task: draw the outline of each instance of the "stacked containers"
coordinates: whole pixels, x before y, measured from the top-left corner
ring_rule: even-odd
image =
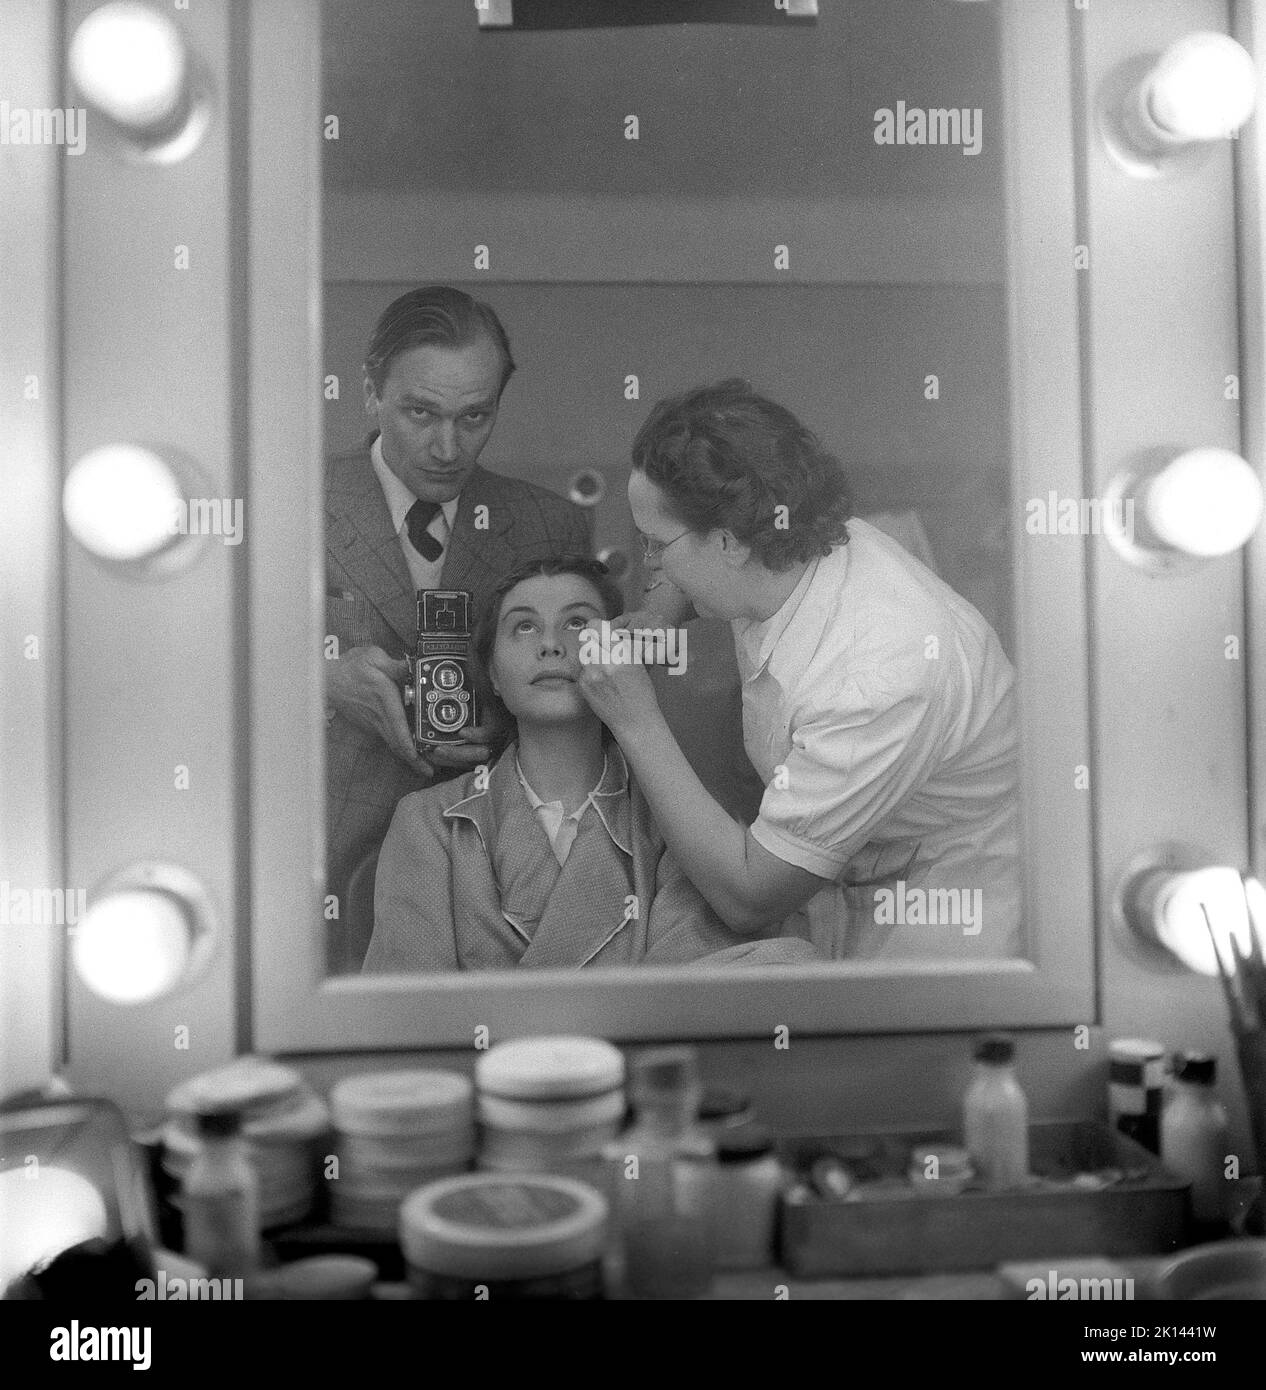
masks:
[[[603,1185],[602,1150],[621,1131],[625,1113],[623,1056],[613,1045],[597,1039],[565,1036],[525,1039],[496,1045],[477,1061],[478,1115],[482,1130],[479,1167],[494,1172],[546,1172]]]
[[[167,1097],[168,1118],[163,1131],[163,1169],[181,1184],[202,1147],[197,1131],[197,1113],[230,1110],[240,1112],[247,1156],[259,1181],[259,1227],[266,1229],[297,1223],[309,1215],[316,1193],[321,1147],[330,1127],[326,1106],[296,1071],[265,1058],[246,1055],[223,1067],[192,1078],[175,1087]]]
[[[407,1194],[418,1186],[468,1170],[475,1154],[475,1137],[472,1083],[457,1073],[430,1071],[401,1071],[358,1075],[344,1079],[331,1090],[330,1103],[336,1133],[337,1177],[329,1183],[331,1219],[339,1225],[391,1235],[397,1232],[400,1205]]]

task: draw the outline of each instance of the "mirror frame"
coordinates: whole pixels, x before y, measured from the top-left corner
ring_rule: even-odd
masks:
[[[792,1034],[888,1033],[1092,1023],[1096,1018],[1091,795],[1076,785],[1075,770],[1091,760],[1086,538],[1025,545],[1023,527],[1013,526],[1027,958],[979,963],[875,962],[708,973],[667,969],[438,976],[327,977],[323,931],[325,778],[323,514],[320,8],[302,0],[276,0],[250,9],[248,338],[250,352],[247,489],[253,529],[268,545],[250,547],[248,577],[251,933],[238,958],[252,1048],[275,1053],[468,1045],[482,1027],[497,1037],[564,1030],[624,1039],[756,1037],[784,1027]],[[1067,6],[998,8],[1003,103],[1009,435],[1015,517],[1029,496],[1083,495],[1082,432],[1070,21]]]

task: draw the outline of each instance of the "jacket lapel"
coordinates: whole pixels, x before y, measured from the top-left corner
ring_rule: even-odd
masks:
[[[357,589],[376,608],[409,651],[416,642],[416,597],[411,577],[367,448],[331,461],[328,467],[326,548],[329,555],[341,565]]]
[[[632,924],[644,923],[651,901],[636,901],[635,908],[625,906],[630,894],[638,895],[633,863],[627,769],[617,747],[611,744],[606,773],[594,798],[594,805],[587,808],[566,861],[562,867],[536,931],[520,965],[541,968],[578,968],[584,966],[623,932],[633,936]],[[629,951],[617,951],[610,963],[629,958]]]
[[[515,745],[511,744],[490,773],[487,789],[448,806],[443,815],[464,817],[476,826],[493,872],[504,918],[526,946],[519,965],[540,968],[580,968],[616,939],[629,941],[607,964],[633,958],[635,940],[642,940],[654,890],[653,834],[638,831],[628,789],[627,768],[616,744],[610,744],[606,774],[582,822],[565,864],[559,868],[546,836],[518,781]],[[624,905],[630,892],[638,896],[636,917]]]
[[[514,520],[513,511],[495,477],[477,464],[460,495],[458,509],[446,549],[440,583],[445,589],[466,590],[477,596],[475,603],[515,566],[515,550],[506,536]]]

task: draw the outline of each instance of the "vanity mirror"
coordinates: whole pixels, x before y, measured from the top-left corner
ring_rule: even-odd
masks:
[[[501,1034],[562,1028],[621,1036],[730,1036],[1082,1021],[1092,1005],[1089,801],[1085,781],[1084,539],[1035,514],[1027,499],[1081,495],[1067,18],[947,3],[825,5],[815,22],[784,26],[681,23],[482,32],[470,15],[381,0],[368,7],[327,0],[319,25],[253,13],[251,139],[257,158],[252,180],[252,517],[274,544],[250,554],[254,750],[251,808],[254,916],[251,975],[258,1042],[273,1050],[464,1044],[483,1026]],[[660,397],[736,375],[797,415],[845,466],[859,518],[896,538],[984,615],[1016,670],[1019,854],[1010,868],[1024,895],[1010,930],[973,941],[971,906],[927,899],[887,873],[892,930],[878,951],[850,950],[846,931],[813,940],[819,958],[776,966],[640,965],[635,968],[361,973],[370,938],[376,849],[387,824],[347,833],[346,741],[358,732],[327,699],[328,662],[353,646],[408,641],[395,619],[412,611],[404,552],[390,528],[323,496],[320,456],[373,467],[362,365],[379,316],[402,293],[440,283],[490,305],[506,329],[517,368],[473,454],[482,468],[579,499],[629,608],[646,582],[627,494],[632,439]],[[726,623],[702,621],[688,627],[691,663],[681,682],[661,671],[654,682],[671,729],[709,792],[750,824],[763,785],[742,754],[739,680]],[[498,551],[483,573],[474,559],[433,586],[488,590],[510,562]],[[459,503],[451,543],[482,543]],[[297,632],[317,659],[295,659]]]

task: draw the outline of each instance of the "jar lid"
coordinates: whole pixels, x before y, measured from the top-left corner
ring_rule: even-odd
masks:
[[[257,1056],[244,1055],[227,1065],[192,1077],[174,1087],[168,1094],[166,1104],[170,1112],[192,1116],[202,1110],[232,1108],[242,1111],[244,1121],[266,1113],[272,1113],[301,1104],[306,1087],[300,1074],[291,1068]]]
[[[625,1061],[619,1050],[601,1039],[576,1036],[549,1036],[523,1039],[498,1044],[480,1057],[476,1064],[476,1082],[481,1091],[513,1100],[561,1100],[596,1096],[623,1086]]]
[[[296,1301],[348,1301],[368,1299],[373,1282],[378,1278],[378,1267],[371,1261],[362,1257],[339,1255],[324,1255],[304,1258],[282,1266],[275,1273],[275,1283],[282,1299]]]
[[[508,1100],[496,1095],[481,1092],[477,1104],[477,1115],[481,1124],[488,1128],[535,1134],[558,1134],[579,1131],[620,1121],[624,1117],[625,1105],[622,1091],[610,1090],[599,1095],[569,1100]]]
[[[607,1201],[597,1190],[579,1181],[549,1174],[465,1174],[426,1185],[410,1194],[400,1209],[400,1244],[408,1262],[432,1273],[482,1281],[543,1277],[571,1270],[601,1257],[607,1224]]]
[[[1191,1052],[1180,1052],[1173,1055],[1173,1074],[1176,1079],[1186,1082],[1201,1084],[1212,1084],[1216,1078],[1216,1059],[1213,1055]]]
[[[473,1087],[468,1077],[456,1073],[424,1069],[352,1075],[337,1083],[330,1093],[330,1106],[336,1128],[351,1133],[376,1134],[410,1134],[431,1132],[470,1124],[473,1106]]]
[[[1011,1038],[1005,1035],[993,1034],[979,1040],[974,1051],[975,1060],[989,1064],[999,1065],[1009,1063],[1013,1060],[1015,1051],[1014,1044]]]
[[[763,1157],[774,1150],[773,1134],[764,1126],[753,1121],[721,1130],[716,1139],[716,1156],[719,1163],[739,1163]]]

